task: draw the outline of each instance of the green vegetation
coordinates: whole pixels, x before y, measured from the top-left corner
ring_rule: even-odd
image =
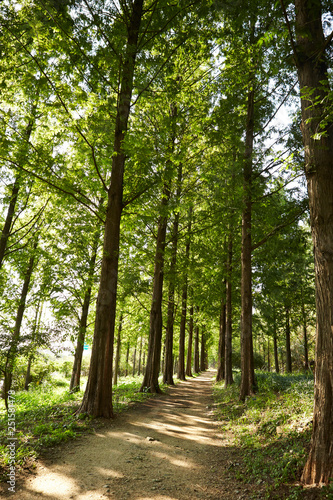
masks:
[[[300,477],[309,450],[312,425],[313,401],[314,384],[312,375],[308,373],[300,373],[282,375],[274,373],[257,372],[258,392],[254,397],[248,397],[244,403],[239,401],[239,393],[240,373],[235,374],[235,383],[225,389],[223,384],[217,383],[214,388],[215,410],[215,416],[222,422],[222,429],[233,434],[235,446],[242,448],[242,463],[234,464],[230,471],[238,479],[247,483],[256,484],[265,484],[265,498],[276,499],[287,498],[291,499],[304,498],[302,489],[295,486]],[[333,499],[333,489],[325,488],[321,492],[320,498]]]
[[[56,364],[59,371],[53,373],[42,382],[38,384],[31,383],[29,391],[19,390],[15,395],[16,451],[16,465],[25,468],[33,468],[35,460],[40,453],[59,444],[78,437],[84,432],[91,432],[93,428],[100,426],[102,422],[83,414],[75,415],[83,395],[82,391],[74,393],[68,392],[69,381],[65,374],[66,362],[50,364],[54,367]],[[141,376],[121,378],[118,385],[114,387],[114,407],[116,412],[124,411],[133,403],[145,400],[153,395],[138,392],[141,381]],[[0,400],[0,477],[5,476],[9,458],[7,446],[7,414],[3,400]]]

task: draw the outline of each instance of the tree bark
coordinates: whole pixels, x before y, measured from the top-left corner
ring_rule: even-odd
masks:
[[[198,319],[197,317],[195,328],[195,333],[194,352],[194,371],[195,373],[199,373],[200,372],[199,353],[199,328]],[[197,315],[199,312],[199,308],[197,305],[196,309]]]
[[[302,99],[301,104],[302,123],[301,127],[305,149],[305,164],[310,210],[310,217],[314,252],[316,283],[316,303],[317,315],[316,336],[315,389],[313,428],[310,451],[301,479],[304,484],[327,484],[333,475],[333,299],[333,170],[332,166],[333,150],[333,130],[332,117],[320,129],[320,122],[324,115],[324,103],[328,101],[330,89],[327,68],[326,50],[329,46],[325,40],[321,19],[321,0],[295,0],[296,22],[296,44],[294,53]],[[311,97],[306,98],[306,90],[312,91]],[[323,132],[322,136],[317,134]]]
[[[206,366],[205,360],[206,352],[205,354],[206,348],[206,342],[204,329],[202,329],[201,337],[201,341],[200,360],[200,371],[205,371],[205,364]]]
[[[162,328],[162,306],[163,284],[164,272],[163,274],[164,260],[164,255],[166,239],[167,221],[166,208],[168,204],[170,196],[170,185],[168,180],[164,185],[161,206],[161,215],[159,219],[156,246],[152,301],[150,315],[150,327],[148,345],[148,350],[146,368],[144,378],[140,390],[142,392],[161,393],[158,381],[160,368],[161,352]]]
[[[174,385],[173,374],[173,346],[174,324],[174,317],[175,305],[174,301],[175,291],[176,271],[178,240],[179,218],[179,211],[177,211],[174,216],[172,235],[172,244],[170,268],[170,278],[168,300],[168,307],[167,322],[165,344],[165,362],[163,376],[163,383],[170,385]],[[182,171],[182,165],[180,164],[178,168],[178,177],[176,199],[179,201],[181,193]]]
[[[285,331],[286,335],[286,372],[288,373],[292,373],[292,363],[291,356],[290,335],[290,310],[288,306],[285,307],[286,319],[286,327]]]
[[[219,336],[218,359],[218,364],[216,382],[224,380],[225,376],[225,348],[226,326],[226,302],[224,296],[221,301],[220,321],[219,328]],[[226,280],[224,283],[224,289],[226,286]]]
[[[186,380],[185,373],[185,343],[186,323],[187,305],[188,283],[187,269],[188,269],[190,253],[191,229],[192,208],[190,208],[189,213],[188,236],[186,244],[185,255],[185,263],[184,280],[182,294],[182,306],[180,327],[179,344],[179,354],[178,375],[179,380]]]
[[[241,280],[241,376],[240,399],[245,400],[246,396],[254,393],[255,383],[253,352],[252,325],[252,269],[251,230],[252,208],[252,162],[254,131],[254,91],[251,87],[248,93],[247,122],[246,127],[245,149],[243,174],[244,192],[244,207],[242,215],[242,239],[241,262],[242,273]],[[254,83],[251,78],[250,86],[253,87]]]
[[[125,161],[125,154],[122,146],[128,126],[136,57],[143,4],[143,0],[134,0],[131,15],[128,26],[128,37],[116,115],[114,146],[110,187],[108,191],[108,203],[106,217],[100,285],[97,300],[95,326],[89,374],[85,393],[78,413],[87,413],[92,416],[109,418],[113,417],[112,396],[112,373],[114,330],[115,326],[120,232],[120,226],[123,203],[123,181]]]
[[[113,384],[117,386],[118,378],[119,367],[121,348],[121,335],[123,320],[123,312],[121,312],[119,320],[118,330],[117,337],[117,343],[115,359],[114,368],[114,374]]]
[[[193,331],[194,323],[193,319],[194,309],[193,304],[190,309],[189,331],[188,338],[188,345],[187,354],[186,369],[185,374],[190,377],[192,377],[192,353],[193,335]]]
[[[227,276],[226,281],[226,322],[225,345],[225,387],[233,383],[232,364],[232,269],[233,247],[233,243],[232,236],[231,232],[229,233],[228,250],[226,272]]]
[[[140,342],[139,354],[138,367],[138,375],[140,376],[141,373],[142,353],[143,340],[141,335]]]
[[[87,328],[87,322],[91,300],[92,282],[95,272],[95,268],[99,239],[99,231],[96,231],[94,238],[92,253],[89,263],[88,280],[88,285],[85,294],[81,314],[79,326],[79,330],[77,342],[74,356],[74,360],[69,390],[72,392],[76,392],[80,390],[80,383],[82,359],[84,347],[85,336]]]
[[[274,355],[275,369],[276,373],[280,373],[279,362],[278,355],[277,336],[276,317],[275,302],[273,305],[273,335],[274,351]]]
[[[33,246],[31,255],[29,259],[28,266],[26,270],[18,308],[10,346],[7,354],[4,372],[4,376],[3,397],[5,401],[6,408],[8,409],[8,392],[11,388],[12,384],[13,371],[17,352],[18,345],[20,338],[20,334],[23,317],[26,305],[26,301],[29,289],[34,266],[38,242],[36,240]]]

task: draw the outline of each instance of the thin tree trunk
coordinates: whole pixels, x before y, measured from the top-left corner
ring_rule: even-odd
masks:
[[[4,225],[1,233],[0,242],[0,269],[1,269],[10,233],[16,205],[20,188],[20,178],[18,174],[13,185],[10,200],[6,217]]]
[[[91,300],[92,282],[95,272],[95,268],[99,239],[100,235],[99,230],[95,232],[92,253],[89,263],[88,280],[88,285],[85,294],[80,318],[78,338],[75,351],[71,379],[69,389],[72,392],[76,392],[80,390],[80,383],[82,359],[83,354],[86,330],[90,304]]]
[[[233,247],[232,235],[230,231],[229,235],[228,250],[226,272],[227,276],[226,281],[226,321],[225,344],[225,387],[233,383],[232,364],[232,269]]]
[[[189,331],[188,338],[187,360],[186,365],[186,375],[190,377],[192,377],[192,353],[193,335],[193,331],[194,323],[193,319],[194,309],[193,304],[190,309]]]
[[[185,270],[183,287],[182,294],[182,307],[180,327],[179,344],[179,354],[178,375],[179,380],[186,380],[185,373],[185,342],[186,324],[187,304],[188,282],[187,269],[188,269],[190,253],[191,227],[192,212],[192,208],[190,208],[188,218],[189,216],[188,235],[186,244],[185,255]]]
[[[254,392],[255,386],[254,364],[253,357],[252,322],[252,269],[251,230],[252,208],[252,162],[254,131],[254,91],[252,87],[248,94],[248,102],[245,147],[244,168],[243,172],[244,192],[244,207],[242,217],[242,240],[241,263],[242,272],[241,281],[241,376],[240,399],[244,401],[246,397]],[[250,86],[254,87],[254,82],[251,78]]]
[[[127,345],[126,356],[125,375],[127,378],[129,371],[129,354],[130,348],[130,344],[128,341]]]
[[[202,329],[201,337],[201,341],[200,360],[200,371],[205,371],[205,352],[206,348],[205,335],[204,329]]]
[[[8,353],[7,354],[4,372],[4,378],[3,395],[6,407],[8,410],[8,392],[11,388],[12,384],[13,371],[17,352],[18,345],[20,338],[20,334],[23,317],[26,305],[26,301],[29,289],[35,261],[36,251],[38,243],[39,242],[35,241],[26,271],[22,289],[14,327],[11,341]]]
[[[172,244],[170,268],[170,278],[168,300],[168,309],[166,333],[165,344],[165,362],[163,374],[163,383],[170,385],[174,385],[173,374],[173,347],[174,325],[174,319],[175,303],[174,301],[175,291],[176,271],[178,240],[179,217],[180,215],[178,210],[174,216],[174,220],[172,234]],[[182,165],[180,164],[178,168],[178,177],[176,199],[179,200],[181,193],[182,171]]]
[[[119,320],[118,330],[117,337],[117,343],[115,359],[114,368],[114,377],[113,384],[117,386],[118,378],[119,367],[121,348],[121,336],[123,321],[123,312],[121,312]]]
[[[36,311],[33,325],[31,342],[29,350],[30,354],[29,356],[27,370],[25,380],[25,385],[24,389],[27,391],[29,390],[29,386],[31,382],[31,367],[34,356],[36,338],[36,334],[39,329],[42,312],[43,307],[41,303],[41,295],[37,303]],[[43,290],[43,287],[40,288]]]
[[[140,342],[139,354],[138,367],[138,375],[140,376],[141,372],[141,368],[142,364],[141,366],[142,354],[142,350],[143,340],[141,335]]]
[[[198,318],[196,321],[195,330],[195,334],[194,353],[194,371],[195,373],[199,373],[200,372],[199,353],[199,329]],[[197,315],[199,312],[199,308],[197,305],[196,309]]]
[[[285,307],[286,319],[286,327],[285,331],[286,335],[286,372],[288,373],[292,373],[292,363],[291,356],[290,335],[290,310],[288,306]]]
[[[225,348],[226,326],[226,301],[224,296],[221,301],[220,321],[219,328],[219,336],[218,359],[218,365],[217,372],[216,381],[222,381],[225,377]],[[226,279],[224,283],[224,289],[226,286]]]
[[[161,215],[159,219],[156,246],[154,274],[152,301],[150,315],[150,327],[148,345],[147,365],[144,377],[140,390],[142,392],[161,393],[158,381],[160,367],[161,353],[162,327],[162,306],[163,284],[164,272],[163,274],[165,245],[167,224],[167,217],[165,213],[170,196],[170,186],[168,181],[164,186],[161,205]]]
[[[114,146],[110,187],[108,191],[108,204],[106,217],[102,264],[99,290],[97,302],[94,336],[88,380],[83,400],[77,413],[87,413],[92,416],[109,418],[113,417],[112,396],[112,373],[114,332],[116,313],[116,304],[121,214],[123,207],[123,181],[125,161],[125,153],[122,147],[128,126],[138,41],[142,14],[143,0],[133,0],[132,11],[127,29],[128,35],[116,115]]]
[[[280,373],[279,362],[278,355],[277,336],[276,316],[275,303],[273,305],[273,335],[274,351],[274,355],[275,369],[276,373]]]
[[[133,356],[133,362],[132,373],[133,377],[135,376],[136,360],[136,356],[137,350],[135,346]]]

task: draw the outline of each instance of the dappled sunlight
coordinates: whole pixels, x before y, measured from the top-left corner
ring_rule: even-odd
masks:
[[[177,467],[189,468],[193,468],[196,464],[192,461],[186,457],[184,458],[179,458],[178,454],[178,458],[174,458],[163,453],[155,451],[151,451],[151,455],[152,455],[157,458],[165,460],[167,459],[171,464]]]
[[[66,472],[63,473],[48,471],[47,475],[39,475],[30,480],[29,489],[33,494],[33,492],[45,495],[51,495],[56,493],[58,500],[66,499],[67,500],[71,494],[72,494],[73,490],[78,493],[79,489],[76,481],[71,477],[67,477],[70,472],[66,466]]]
[[[207,484],[207,467],[210,462],[209,475],[213,464],[219,462],[217,450],[222,450],[226,445],[226,437],[219,433],[216,425],[210,418],[209,408],[211,388],[201,380],[195,380],[170,390],[169,394],[154,398],[125,414],[121,414],[111,425],[97,431],[75,446],[68,445],[62,449],[62,458],[40,469],[36,478],[26,482],[19,500],[33,500],[38,497],[47,500],[66,500],[70,498],[74,500],[192,500],[202,498],[219,498],[220,489],[216,485],[220,478],[214,474]]]
[[[99,473],[103,478],[103,476],[106,478],[123,478],[124,476],[124,474],[111,469],[108,469],[100,467],[95,467],[95,471]]]

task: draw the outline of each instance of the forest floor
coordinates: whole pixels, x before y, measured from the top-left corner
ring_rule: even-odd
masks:
[[[63,444],[49,451],[38,462],[35,472],[18,478],[15,494],[6,492],[0,497],[21,500],[43,499],[48,500],[126,500],[194,500],[198,499],[233,500],[265,498],[265,485],[244,483],[238,480],[232,472],[233,467],[241,465],[241,448],[235,446],[232,433],[220,432],[220,423],[213,418],[212,378],[216,373],[209,371],[168,389],[167,394],[151,398],[118,415],[112,422],[105,421],[92,434],[84,435],[80,439]]]

